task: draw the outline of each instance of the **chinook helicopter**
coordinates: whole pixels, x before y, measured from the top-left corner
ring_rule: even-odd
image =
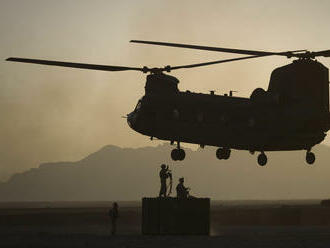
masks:
[[[311,52],[303,50],[280,52],[275,52],[235,49],[149,41],[133,40],[130,42],[154,45],[194,49],[248,55],[248,56],[196,64],[176,66],[166,66],[162,68],[132,67],[101,65],[21,58],[7,58],[8,61],[106,71],[126,71],[133,70],[148,73],[145,86],[145,94],[138,102],[134,110],[126,116],[129,126],[134,130],[153,139],[168,140],[173,145],[176,141],[176,148],[171,151],[171,158],[175,161],[182,161],[185,157],[185,152],[180,146],[181,142],[196,144],[202,146],[217,146],[216,158],[226,160],[230,158],[231,149],[246,150],[252,154],[259,152],[257,160],[260,166],[266,165],[267,161],[266,151],[279,151],[306,150],[306,161],[309,165],[315,162],[315,155],[311,150],[313,146],[322,142],[330,128],[329,97],[329,77],[328,68],[315,60],[317,56],[330,57],[330,50]],[[217,95],[212,91],[208,94],[179,91],[178,86],[179,80],[175,77],[165,73],[173,70],[197,67],[275,55],[290,58],[297,58],[292,63],[275,69],[271,74],[269,85],[267,90],[260,88],[255,89],[249,98],[237,97],[231,94]]]

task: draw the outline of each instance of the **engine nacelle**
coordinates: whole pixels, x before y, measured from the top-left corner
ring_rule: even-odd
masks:
[[[279,104],[280,102],[280,97],[278,94],[269,92],[261,88],[256,88],[252,93],[250,97],[250,100],[256,103],[269,104]]]

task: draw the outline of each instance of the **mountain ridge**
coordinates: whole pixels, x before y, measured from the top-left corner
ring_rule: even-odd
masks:
[[[216,199],[236,200],[245,199],[258,199],[262,200],[283,199],[323,199],[330,195],[330,168],[328,163],[330,156],[330,147],[323,145],[317,146],[314,150],[317,158],[314,166],[307,165],[304,160],[305,155],[304,151],[286,152],[268,152],[269,163],[264,167],[258,167],[256,160],[256,155],[252,156],[248,152],[233,150],[231,158],[227,160],[216,160],[215,155],[216,148],[210,147],[194,151],[186,148],[186,159],[182,162],[174,162],[170,160],[170,151],[173,147],[165,143],[155,147],[129,148],[122,148],[112,145],[105,146],[78,161],[72,162],[57,162],[43,163],[37,168],[13,175],[7,182],[0,183],[0,201],[75,201],[104,200],[137,200],[144,196],[157,196],[159,188],[158,172],[161,163],[170,164],[173,172],[175,186],[179,177],[184,176],[186,180],[186,184],[192,188],[192,194],[203,197],[207,196]]]

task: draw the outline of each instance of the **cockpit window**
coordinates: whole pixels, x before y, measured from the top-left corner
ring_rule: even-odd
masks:
[[[142,106],[141,100],[139,100],[136,106],[135,111],[138,112],[141,108],[141,104]]]

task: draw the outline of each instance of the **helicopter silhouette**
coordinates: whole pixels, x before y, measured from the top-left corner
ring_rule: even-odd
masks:
[[[313,146],[322,142],[330,128],[329,99],[329,69],[314,59],[319,56],[330,57],[330,50],[312,52],[305,50],[278,52],[247,50],[150,41],[132,40],[130,42],[154,45],[194,49],[249,55],[242,57],[188,65],[172,66],[167,66],[160,68],[113,66],[22,58],[8,58],[9,61],[106,71],[126,71],[133,70],[148,73],[145,86],[145,94],[138,102],[134,110],[126,116],[128,124],[135,131],[151,138],[170,141],[172,145],[176,142],[176,148],[171,151],[171,158],[175,161],[181,161],[185,159],[185,152],[180,146],[181,142],[196,144],[202,146],[217,146],[216,158],[226,160],[230,158],[231,149],[246,150],[253,154],[260,151],[257,160],[259,165],[264,166],[267,162],[266,151],[277,151],[306,150],[306,161],[309,165],[315,162],[315,155],[311,150]],[[237,97],[231,94],[217,95],[212,91],[208,94],[179,91],[178,86],[179,80],[175,77],[164,73],[179,69],[184,69],[262,57],[267,56],[284,56],[288,58],[297,58],[292,63],[275,69],[271,74],[269,85],[267,90],[260,88],[255,89],[249,98]]]

